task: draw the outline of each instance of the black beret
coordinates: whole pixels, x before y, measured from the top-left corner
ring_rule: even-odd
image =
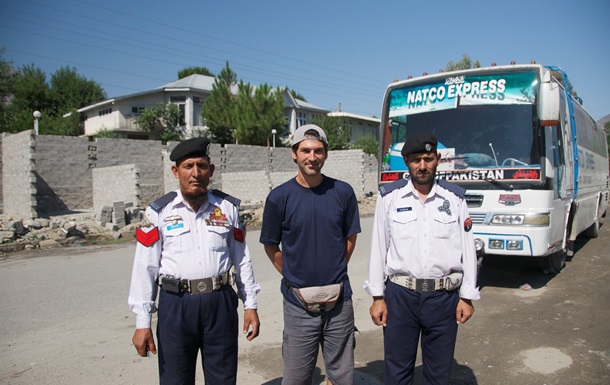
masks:
[[[433,134],[425,132],[416,132],[408,137],[405,142],[401,151],[401,156],[406,157],[411,154],[424,153],[432,152],[436,153],[438,140]]]
[[[202,157],[209,156],[209,146],[210,142],[209,139],[202,137],[196,137],[198,138],[193,138],[180,142],[172,151],[169,157],[171,161],[177,161],[184,158],[189,157]]]

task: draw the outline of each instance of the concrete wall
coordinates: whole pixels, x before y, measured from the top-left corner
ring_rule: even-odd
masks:
[[[162,151],[165,147],[160,141],[120,139],[99,138],[90,145],[96,147],[96,158],[95,167],[99,168],[130,164],[134,164],[139,170],[140,195],[141,204],[147,205],[159,197],[164,194],[163,163]]]
[[[272,189],[297,175],[297,167],[291,156],[291,150],[284,148],[279,151],[277,147],[274,151],[269,151],[267,170],[263,169],[251,171],[226,172],[222,173],[222,191],[239,198],[244,202],[257,203],[264,202],[268,194]],[[377,190],[377,172],[376,158],[365,154],[362,150],[347,150],[343,151],[330,151],[322,172],[327,176],[345,181],[352,186],[357,197],[360,198]],[[239,150],[234,148],[231,154],[234,157],[241,158],[243,162],[247,160],[247,156],[252,155],[251,149],[246,149],[244,157]],[[261,161],[256,162],[259,167],[263,167]]]
[[[4,134],[0,134],[0,182],[2,182],[2,181],[3,162],[2,157],[2,140],[4,136]],[[3,191],[3,183],[0,183],[0,213],[4,212],[3,211],[3,194],[2,189]]]
[[[58,211],[99,209],[118,201],[131,202],[143,208],[165,193],[178,188],[178,182],[171,172],[172,163],[168,155],[177,143],[171,142],[165,145],[158,141],[119,139],[99,139],[90,143],[87,138],[54,136],[33,136],[33,130],[25,133],[2,135],[2,194],[4,198],[4,213],[27,217],[44,216]],[[213,143],[210,147],[211,159],[216,168],[210,186],[240,198],[243,202],[262,203],[271,189],[295,176],[298,168],[291,158],[291,150],[287,148],[268,148],[264,146],[234,145],[221,146]],[[361,197],[376,190],[377,178],[377,168],[375,158],[364,154],[361,150],[330,151],[323,172],[328,176],[343,180],[352,185],[357,196]],[[92,174],[95,169],[96,181]]]
[[[92,205],[92,191],[91,168],[95,159],[90,159],[91,150],[87,139],[79,137],[40,135],[36,137],[36,165],[37,179],[36,183],[37,195],[38,213],[51,213],[59,211],[90,209]]]
[[[133,164],[126,165],[96,168],[92,170],[93,207],[94,213],[99,213],[104,206],[112,206],[114,202],[119,202],[132,203],[137,208],[140,203],[140,172],[137,166]]]
[[[3,202],[4,214],[18,218],[27,218],[29,219],[37,217],[36,186],[36,169],[34,157],[35,150],[34,129],[11,135],[3,134],[2,145],[2,158],[3,170],[2,174],[3,194]]]

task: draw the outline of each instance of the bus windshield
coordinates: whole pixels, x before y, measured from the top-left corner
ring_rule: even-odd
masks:
[[[536,121],[535,98],[537,87],[537,79],[534,72],[452,77],[448,76],[445,82],[390,89],[386,104],[388,119],[383,141],[384,152],[381,182],[401,178],[407,168],[400,154],[406,137],[418,131],[432,132],[439,140],[438,151],[441,155],[441,162],[438,168],[439,176],[452,180],[525,179],[540,179],[540,142],[539,127]]]

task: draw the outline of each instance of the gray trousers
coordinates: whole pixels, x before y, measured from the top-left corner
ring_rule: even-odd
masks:
[[[284,299],[283,303],[284,315],[284,327],[282,352],[284,363],[284,372],[282,385],[311,385],[316,364],[319,348],[321,346],[327,377],[334,385],[354,385],[354,350],[355,346],[354,333],[354,313],[351,299],[339,303],[323,317],[318,314],[309,313],[304,309],[289,302]]]

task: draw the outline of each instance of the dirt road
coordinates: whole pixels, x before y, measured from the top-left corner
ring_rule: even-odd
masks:
[[[135,320],[126,305],[134,245],[112,248],[71,248],[43,254],[35,252],[12,255],[0,262],[0,384],[157,384],[157,358],[139,358],[130,342]],[[577,241],[575,255],[560,275],[542,275],[532,259],[487,258],[481,275],[482,300],[475,304],[475,316],[460,328],[451,384],[540,384],[555,385],[608,384],[610,379],[610,226],[603,226],[598,239]],[[262,335],[250,343],[240,337],[239,385],[280,385],[282,371],[281,348],[282,323],[278,273],[274,270],[257,241],[260,233],[251,230],[248,237],[257,277],[263,288],[259,298]],[[382,330],[371,323],[368,313],[370,299],[360,287],[365,279],[372,218],[362,218],[363,229],[350,265],[357,325],[356,370],[356,385],[381,384],[383,377]],[[319,360],[315,384],[324,382],[323,366]],[[421,367],[418,362],[416,384],[421,382]]]

